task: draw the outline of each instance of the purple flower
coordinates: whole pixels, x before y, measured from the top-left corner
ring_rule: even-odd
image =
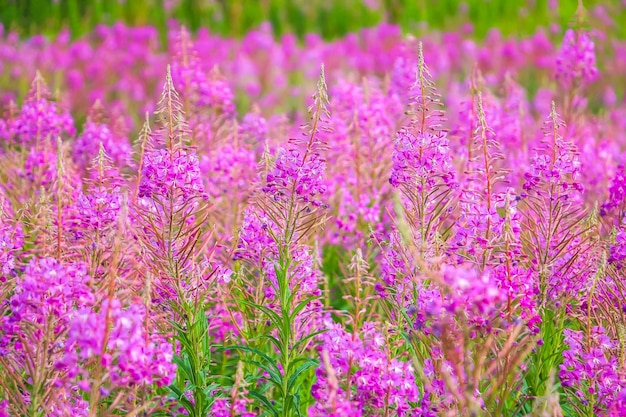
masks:
[[[46,417],[63,417],[67,416],[86,417],[89,415],[89,401],[84,400],[78,388],[79,387],[61,387],[58,392],[58,396],[50,407]]]
[[[266,119],[258,113],[254,112],[250,112],[244,116],[239,127],[239,134],[252,139],[254,144],[258,147],[264,144],[268,137],[268,124]]]
[[[616,265],[616,267],[620,269],[624,266],[623,262],[626,258],[626,231],[620,228],[615,238],[615,242],[609,247],[609,256],[607,260],[610,263]]]
[[[91,162],[99,153],[99,146],[102,145],[116,167],[121,167],[127,165],[131,157],[131,149],[130,145],[126,139],[118,137],[112,133],[107,125],[91,122],[87,122],[81,135],[77,138],[73,148],[74,161],[83,169],[88,168]]]
[[[226,398],[221,397],[215,399],[211,408],[211,416],[216,417],[252,417],[256,416],[256,413],[247,411],[247,405],[250,401],[245,398],[236,398],[233,405],[230,400]]]
[[[0,341],[0,352],[6,353],[6,349],[14,349],[17,355],[21,349],[14,337],[29,331],[30,342],[35,344],[42,338],[48,320],[52,320],[55,334],[62,334],[66,329],[77,308],[81,308],[92,304],[94,300],[94,295],[89,285],[90,279],[83,264],[71,264],[65,265],[51,258],[33,259],[26,267],[23,273],[16,277],[14,292],[9,301],[11,306],[11,314],[2,318],[0,323],[4,333]],[[32,326],[35,326],[31,334]]]
[[[564,40],[560,51],[556,59],[556,77],[560,82],[563,88],[568,89],[577,86],[583,86],[595,81],[598,76],[598,71],[596,65],[595,47],[593,42],[587,34],[581,31],[576,32],[570,28],[565,34]]]
[[[233,92],[228,83],[217,71],[213,71],[208,75],[201,66],[197,53],[190,44],[190,40],[185,37],[182,42],[181,48],[186,50],[179,52],[179,59],[172,64],[172,76],[176,81],[175,88],[197,108],[202,107],[216,110],[230,116],[235,112],[234,96]],[[182,54],[189,55],[183,58]]]
[[[256,177],[256,173],[257,162],[255,153],[243,147],[236,147],[229,144],[216,149],[212,154],[203,156],[200,162],[200,167],[201,171],[204,175],[207,194],[215,198],[227,196],[230,199],[237,197],[242,200],[251,193]]]
[[[389,182],[395,187],[405,186],[418,192],[431,190],[434,186],[444,186],[452,188],[456,187],[455,175],[447,137],[445,132],[440,132],[435,134],[427,132],[421,133],[412,131],[412,129],[404,128],[397,134],[394,146],[392,173]]]
[[[149,151],[145,156],[141,182],[139,189],[139,197],[146,198],[162,198],[166,199],[179,197],[185,200],[204,195],[204,188],[201,178],[198,159],[194,151],[178,150],[171,151],[164,149]]]
[[[0,282],[4,281],[7,277],[16,268],[16,255],[18,257],[23,245],[23,231],[21,223],[14,221],[11,207],[5,199],[1,187],[0,189]]]
[[[619,393],[626,384],[626,380],[623,375],[614,350],[620,346],[619,341],[614,341],[607,336],[604,328],[594,326],[589,338],[584,332],[564,329],[564,341],[570,348],[563,352],[563,362],[560,366],[559,377],[563,386],[569,388],[574,395],[581,403],[585,404],[590,396],[595,397],[596,409],[600,415],[600,410],[612,409],[619,401]]]
[[[329,362],[326,367],[330,366],[336,377],[332,378],[322,365],[317,371],[317,379],[312,388],[312,395],[316,400],[316,405],[309,410],[311,415],[320,416],[340,415],[359,416],[366,410],[381,410],[386,407],[394,411],[394,415],[403,416],[410,416],[421,410],[410,405],[418,402],[420,396],[415,380],[411,363],[389,357],[384,336],[376,330],[373,323],[365,323],[360,333],[349,333],[339,324],[335,323],[328,317],[325,321],[326,332],[319,335],[322,343],[320,350],[327,351]],[[332,414],[333,411],[345,414]],[[346,391],[347,387],[351,387],[351,391]],[[334,387],[328,384],[339,384]],[[349,385],[346,378],[350,378]],[[333,383],[334,378],[339,380]]]
[[[326,193],[327,188],[324,182],[323,176],[326,166],[324,159],[316,153],[308,154],[306,160],[301,151],[294,149],[288,150],[281,147],[278,151],[273,170],[267,174],[266,185],[262,190],[276,200],[283,200],[291,195],[292,192],[297,201],[306,203],[310,203],[315,206],[320,206],[325,204],[318,198]]]
[[[625,167],[622,163],[618,167],[609,187],[609,198],[602,204],[600,214],[604,216],[607,215],[617,209],[618,222],[624,217],[626,209],[626,178]]]
[[[58,137],[64,134],[71,136],[76,132],[73,125],[73,120],[69,112],[60,112],[55,102],[48,101],[47,99],[37,99],[39,100],[29,101],[24,103],[18,116],[12,119],[7,120],[5,128],[0,131],[3,140],[21,145],[30,146],[47,141],[55,143]]]
[[[61,365],[68,369],[69,377],[88,385],[99,381],[89,381],[90,369],[89,364],[92,359],[99,358],[101,366],[106,369],[108,378],[113,387],[117,388],[148,384],[167,385],[171,383],[176,373],[176,367],[173,361],[172,345],[161,335],[149,331],[146,327],[146,308],[141,304],[132,304],[127,308],[123,308],[120,301],[114,299],[110,302],[106,299],[100,308],[85,308],[78,311],[70,323],[65,354]]]

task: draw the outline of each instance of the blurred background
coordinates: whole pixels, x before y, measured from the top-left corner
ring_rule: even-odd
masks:
[[[483,37],[492,29],[499,29],[503,35],[530,35],[540,27],[556,30],[571,24],[578,5],[578,0],[342,0],[135,0],[0,0],[0,20],[5,32],[13,31],[25,36],[37,34],[53,35],[67,27],[74,38],[90,32],[97,23],[110,25],[118,21],[133,25],[152,25],[159,29],[161,42],[167,42],[166,29],[175,22],[184,25],[192,31],[205,27],[214,33],[230,36],[240,36],[264,22],[270,22],[276,36],[291,32],[299,36],[312,31],[327,39],[339,37],[362,28],[385,22],[400,25],[405,32],[415,33],[435,29],[443,30],[462,27],[467,33],[479,38]],[[626,0],[585,0],[584,4],[589,13],[588,21],[599,20],[600,26],[611,18],[613,22],[626,21]],[[626,33],[625,25],[614,25],[612,35],[623,38]]]
[[[254,106],[278,113],[295,114],[313,91],[321,62],[325,64],[329,84],[346,75],[353,81],[374,75],[381,78],[399,77],[415,58],[416,38],[423,42],[433,75],[441,86],[465,77],[475,67],[487,74],[487,81],[495,89],[500,88],[505,74],[511,73],[531,98],[552,87],[555,69],[554,58],[567,28],[581,28],[593,37],[602,79],[589,94],[590,107],[598,110],[605,101],[618,101],[624,94],[623,70],[626,64],[626,0],[584,0],[584,8],[579,8],[579,0],[184,0],[0,0],[0,110],[10,112],[26,98],[37,70],[41,73],[55,99],[71,110],[79,127],[96,100],[106,103],[111,112],[126,115],[131,131],[141,126],[145,112],[152,112],[160,93],[167,64],[186,62],[187,50],[193,50],[192,66],[225,91],[232,92],[234,106],[242,115]],[[187,44],[187,30],[192,32]]]

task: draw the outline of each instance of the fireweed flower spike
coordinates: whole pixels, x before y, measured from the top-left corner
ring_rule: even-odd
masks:
[[[443,127],[445,116],[442,110],[442,104],[423,57],[422,47],[420,42],[419,53],[419,61],[414,84],[411,88],[409,111],[411,122],[397,133],[394,144],[392,173],[389,181],[392,186],[400,189],[408,206],[406,212],[410,224],[414,226],[414,231],[422,256],[433,255],[435,237],[441,233],[446,217],[453,208],[454,200],[454,192],[457,186],[447,134]]]
[[[193,257],[202,226],[200,223],[205,199],[203,183],[200,178],[199,162],[194,150],[185,146],[187,130],[183,112],[176,91],[173,86],[171,75],[168,70],[161,100],[157,112],[160,119],[160,129],[157,133],[157,142],[151,148],[143,151],[141,179],[138,192],[137,219],[142,226],[138,229],[143,231],[140,236],[148,252],[157,265],[162,265],[163,269],[154,272],[161,277],[165,280],[158,284],[165,297],[184,294],[186,285],[183,275],[193,267],[190,261]],[[148,132],[145,137],[151,137]]]
[[[593,282],[597,272],[599,256],[594,234],[596,220],[587,217],[585,207],[580,207],[583,200],[583,187],[579,180],[581,167],[576,146],[562,137],[563,123],[557,114],[553,101],[551,112],[545,123],[544,134],[531,159],[529,172],[525,174],[522,197],[518,204],[522,216],[521,229],[521,239],[530,262],[529,269],[536,283],[537,293],[534,298],[541,321],[540,344],[536,347],[535,356],[539,359],[526,380],[534,392],[541,392],[545,386],[539,376],[548,374],[550,367],[559,365],[562,349],[561,341],[553,335],[563,332],[564,325],[563,321],[569,314],[570,309],[582,307],[588,302],[587,297],[594,293]],[[593,313],[588,306],[586,312],[588,316],[585,321],[590,322]]]
[[[180,100],[168,68],[162,95],[157,111],[159,126],[153,142],[149,127],[144,127],[141,148],[141,169],[137,203],[134,209],[134,229],[142,252],[150,260],[151,268],[145,272],[144,279],[151,279],[149,289],[152,301],[171,314],[167,334],[173,335],[180,349],[176,355],[187,363],[184,373],[171,388],[180,402],[185,397],[184,408],[190,415],[206,415],[210,408],[212,395],[208,378],[210,359],[208,324],[206,308],[211,305],[209,285],[220,268],[209,261],[212,251],[210,237],[211,233],[207,223],[207,201],[200,175],[199,161],[194,150],[187,145],[189,132]],[[168,353],[159,348],[157,354],[167,358]],[[172,382],[168,376],[164,383]]]
[[[327,205],[321,200],[326,189],[323,177],[325,162],[321,153],[326,147],[330,116],[324,70],[322,66],[316,92],[313,97],[313,103],[309,109],[310,123],[304,127],[304,138],[290,139],[288,148],[279,148],[276,158],[267,172],[265,185],[256,199],[257,207],[245,214],[237,258],[247,264],[247,278],[252,286],[261,284],[271,290],[264,293],[272,304],[268,304],[264,299],[248,292],[246,303],[256,307],[258,314],[248,320],[263,321],[269,326],[275,352],[268,354],[260,352],[255,344],[238,347],[245,352],[252,352],[264,359],[258,366],[270,374],[266,384],[280,390],[280,396],[276,405],[267,406],[271,412],[284,417],[293,416],[302,405],[295,402],[298,394],[294,388],[301,375],[317,364],[305,354],[319,327],[319,275],[310,249],[305,243],[317,226],[323,222],[323,211]],[[251,339],[253,334],[248,329],[246,339]],[[261,252],[255,251],[255,247],[262,248]]]
[[[175,81],[174,86],[181,95],[181,104],[189,125],[188,141],[201,148],[206,146],[208,151],[214,150],[215,143],[223,124],[234,116],[235,112],[234,95],[229,85],[216,69],[210,70],[203,67],[190,35],[186,29],[182,28],[180,32],[180,38],[176,44],[176,58],[171,66],[172,76]]]
[[[287,203],[293,206],[297,204],[313,207],[323,207],[324,203],[318,198],[327,191],[323,179],[325,167],[325,161],[320,153],[327,147],[327,136],[329,132],[328,120],[330,116],[328,108],[328,97],[323,65],[317,87],[317,92],[313,97],[313,103],[309,109],[311,116],[310,124],[303,133],[304,138],[291,138],[289,148],[279,148],[274,163],[274,167],[267,175],[266,184],[262,191],[278,203]],[[294,206],[284,214],[300,216],[298,212],[294,212]]]
[[[506,180],[507,170],[500,167],[503,156],[496,132],[487,123],[487,116],[483,102],[482,92],[477,93],[477,108],[478,112],[477,125],[472,141],[471,148],[472,158],[468,160],[468,170],[465,184],[461,192],[459,207],[460,215],[457,221],[453,247],[461,257],[471,260],[484,268],[492,261],[492,251],[501,238],[503,222],[497,211],[496,200],[500,194],[498,190],[500,184]]]
[[[69,112],[59,109],[56,102],[52,101],[49,90],[41,73],[37,72],[26,100],[22,106],[19,115],[9,120],[4,130],[2,139],[11,144],[27,147],[32,147],[37,151],[41,152],[45,147],[46,142],[50,141],[55,142],[57,137],[64,134],[73,135],[75,131],[73,120]]]
[[[577,260],[585,261],[582,255],[591,248],[583,220],[587,214],[578,206],[582,200],[583,185],[578,182],[581,168],[575,145],[565,140],[560,133],[564,125],[556,112],[553,101],[551,114],[546,121],[544,138],[532,157],[530,169],[525,175],[522,198],[523,227],[525,231],[522,238],[530,243],[533,267],[538,275],[541,304],[545,305],[549,300],[555,301],[559,296],[574,296],[588,285],[589,274],[585,272],[583,266],[577,264]],[[581,266],[580,273],[573,276],[569,274],[576,266]]]
[[[596,63],[595,46],[589,35],[581,29],[575,31],[569,28],[565,34],[562,46],[556,58],[556,71],[555,78],[560,85],[564,96],[563,107],[564,117],[567,122],[573,126],[575,122],[574,115],[585,107],[587,100],[581,93],[599,78],[599,73]],[[579,5],[579,10],[582,10],[582,1]]]
[[[71,242],[72,248],[76,248],[82,257],[90,266],[90,275],[97,279],[103,274],[102,265],[107,264],[111,257],[115,233],[122,233],[117,226],[123,203],[125,182],[118,169],[113,166],[113,162],[105,152],[104,146],[101,142],[98,155],[94,158],[88,171],[89,178],[83,179],[89,188],[84,192],[80,192],[75,201],[69,208],[68,229],[68,238]]]
[[[598,71],[596,64],[595,46],[588,34],[582,31],[575,31],[572,29],[568,29],[565,34],[562,46],[556,58],[556,78],[565,90],[569,90],[584,86],[596,80],[598,76]]]
[[[59,396],[66,397],[71,393],[57,383],[64,380],[66,372],[57,368],[57,364],[62,358],[71,321],[76,313],[76,309],[87,307],[93,304],[95,297],[89,285],[90,281],[84,264],[71,264],[65,265],[52,258],[32,259],[15,281],[15,287],[7,305],[2,306],[3,314],[0,323],[0,363],[4,376],[1,385],[5,395],[9,395],[10,409],[18,415],[39,415],[43,411],[64,407]],[[78,397],[69,395],[70,401],[76,402]]]

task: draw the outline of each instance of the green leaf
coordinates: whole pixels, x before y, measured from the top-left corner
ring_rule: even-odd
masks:
[[[255,365],[266,372],[270,375],[269,381],[274,385],[282,392],[281,375],[273,371],[266,366],[261,363],[257,361],[244,359],[244,362]],[[263,376],[259,376],[258,379],[262,378],[267,380],[267,377]]]
[[[260,393],[256,391],[249,391],[248,393],[251,397],[255,398],[261,402],[266,408],[266,411],[270,412],[274,417],[279,417],[279,413],[278,411],[265,396]]]
[[[273,336],[268,334],[266,335],[262,335],[261,338],[264,339],[269,339],[275,346],[280,352],[281,348],[281,345],[279,340]]]
[[[176,356],[173,358],[173,362],[177,365],[179,371],[182,371],[183,375],[186,379],[190,381],[194,379],[193,370],[192,372],[191,365],[187,357],[181,358],[183,357]]]
[[[178,401],[189,413],[192,413],[194,409],[194,404],[189,401],[184,394],[182,390],[181,390],[177,387],[173,385],[169,385],[169,389],[175,394]]]
[[[290,320],[294,320],[299,312],[303,310],[309,303],[320,297],[317,296],[311,296],[302,301],[295,307],[290,316]]]
[[[266,354],[257,349],[248,346],[240,345],[234,345],[232,346],[228,346],[228,348],[219,348],[218,351],[227,350],[238,350],[259,355],[271,365],[277,373],[280,373],[280,369],[278,367],[275,363],[275,361]]]
[[[205,387],[203,391],[205,395],[209,398],[211,398],[213,395],[213,391],[217,390],[220,386],[218,385],[219,384],[213,383],[206,387]]]
[[[282,323],[282,318],[275,312],[266,306],[261,305],[256,303],[248,302],[244,300],[238,301],[242,304],[253,307],[259,310],[266,315],[269,319],[276,327],[280,327]]]
[[[300,397],[297,391],[296,392],[293,396],[294,407],[296,411],[298,417],[302,416],[301,408],[301,404]]]
[[[326,332],[327,330],[325,329],[323,330],[317,331],[310,334],[302,338],[297,342],[294,344],[293,349],[296,350],[303,344],[307,343],[308,341],[318,335]]]
[[[303,373],[309,369],[313,367],[317,367],[320,363],[316,360],[312,359],[308,359],[306,362],[299,366],[289,378],[288,380],[287,387],[289,393],[295,385],[299,376]]]

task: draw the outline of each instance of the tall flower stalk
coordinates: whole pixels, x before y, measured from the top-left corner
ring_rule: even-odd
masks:
[[[445,119],[440,99],[424,59],[421,42],[419,52],[419,59],[415,82],[411,88],[410,107],[411,123],[399,131],[395,139],[392,172],[389,183],[401,190],[407,205],[405,212],[409,224],[414,226],[415,237],[419,243],[419,253],[424,257],[435,254],[434,244],[436,240],[447,233],[445,221],[455,202],[454,193],[457,184],[454,172],[447,133],[443,126]]]
[[[259,340],[250,340],[248,345],[239,347],[242,351],[256,354],[262,360],[254,362],[264,371],[267,382],[279,400],[274,406],[262,392],[250,391],[270,414],[285,417],[300,415],[304,408],[297,390],[301,383],[301,377],[317,364],[316,360],[309,359],[305,354],[317,333],[315,324],[316,308],[320,308],[317,275],[312,269],[310,250],[306,245],[306,240],[317,227],[323,223],[325,204],[322,199],[325,189],[323,178],[325,163],[322,153],[326,147],[325,135],[328,131],[328,98],[323,66],[310,110],[310,124],[306,127],[303,138],[291,139],[288,148],[279,148],[275,159],[267,172],[265,185],[256,200],[258,212],[249,214],[261,220],[262,227],[252,234],[244,227],[240,242],[240,258],[252,266],[256,264],[262,268],[258,273],[265,277],[264,285],[269,285],[267,296],[273,301],[271,306],[253,303],[253,307],[262,313],[272,329],[263,335],[262,339],[270,341],[273,349],[266,353],[255,347]],[[251,258],[247,250],[260,238],[270,243],[260,258]]]
[[[205,222],[207,211],[206,198],[200,177],[199,162],[194,150],[186,146],[188,131],[182,107],[169,70],[168,69],[161,99],[157,111],[160,127],[154,134],[156,140],[150,140],[151,133],[149,127],[144,128],[143,133],[140,181],[134,213],[136,234],[140,241],[141,254],[150,258],[152,268],[142,274],[144,280],[150,280],[152,302],[173,313],[168,334],[173,334],[180,347],[177,357],[179,372],[174,384],[169,386],[191,416],[205,416],[212,405],[209,370],[211,355],[205,311],[208,301],[207,292],[216,270],[210,262],[210,231]],[[192,401],[184,401],[187,389],[191,391]]]

